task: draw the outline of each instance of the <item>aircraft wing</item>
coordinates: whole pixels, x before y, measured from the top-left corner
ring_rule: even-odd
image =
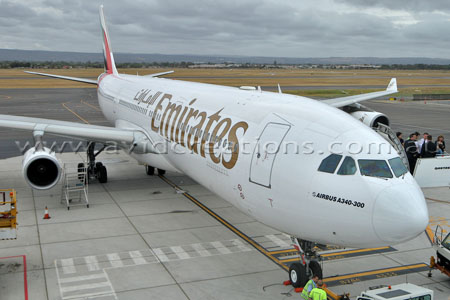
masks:
[[[71,122],[29,117],[5,115],[0,115],[0,127],[25,130],[35,132],[35,131],[64,137],[73,138],[89,141],[103,143],[109,145],[120,145],[118,146],[133,148],[137,146],[141,146],[148,147],[147,150],[156,154],[156,152],[148,136],[143,131],[131,129],[130,130],[124,129]]]
[[[86,79],[84,78],[73,77],[58,75],[43,73],[27,71],[23,71],[26,73],[43,76],[56,78],[61,79],[69,80],[74,81],[82,82],[84,83],[93,84],[97,85],[97,80]]]
[[[387,90],[375,92],[357,95],[345,97],[336,98],[323,100],[322,102],[338,108],[364,101],[377,98],[383,96],[389,95],[398,92],[397,87],[396,78],[392,78],[389,84],[386,89]]]

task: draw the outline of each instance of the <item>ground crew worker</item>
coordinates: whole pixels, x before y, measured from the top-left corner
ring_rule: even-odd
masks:
[[[318,280],[317,285],[317,287],[312,289],[309,295],[309,300],[327,300],[327,295],[325,291],[323,289],[323,284],[322,280]]]
[[[317,283],[319,279],[318,275],[316,275],[314,274],[312,278],[312,279],[309,280],[304,287],[301,295],[303,299],[308,300],[308,296],[312,290],[313,289],[317,287]]]

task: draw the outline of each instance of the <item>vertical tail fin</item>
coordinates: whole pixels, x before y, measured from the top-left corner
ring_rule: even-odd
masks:
[[[103,42],[103,47],[104,61],[105,69],[106,73],[111,74],[118,74],[115,64],[114,58],[111,49],[109,37],[107,30],[106,24],[103,11],[103,5],[101,5],[99,9],[101,28],[102,28]]]

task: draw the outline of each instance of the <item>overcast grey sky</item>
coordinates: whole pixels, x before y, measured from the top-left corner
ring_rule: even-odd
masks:
[[[0,0],[0,48],[89,52],[101,52],[98,6],[103,3],[113,50],[117,52],[183,54],[308,57],[355,56],[408,57],[412,56],[450,58],[450,0],[221,0],[135,0],[129,1],[101,0]]]

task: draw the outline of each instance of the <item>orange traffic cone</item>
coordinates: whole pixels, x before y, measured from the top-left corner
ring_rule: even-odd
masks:
[[[51,217],[49,215],[48,209],[46,205],[45,209],[45,213],[43,219],[50,219]]]

